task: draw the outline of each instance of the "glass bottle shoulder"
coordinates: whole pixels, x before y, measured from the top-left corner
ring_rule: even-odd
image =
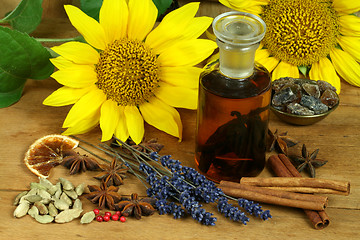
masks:
[[[206,70],[201,74],[200,79],[200,86],[211,93],[222,97],[229,98],[246,98],[256,96],[261,94],[266,91],[270,89],[271,85],[271,80],[269,72],[261,66],[255,66],[254,71],[252,75],[246,78],[232,78],[228,77],[221,73],[217,67]]]

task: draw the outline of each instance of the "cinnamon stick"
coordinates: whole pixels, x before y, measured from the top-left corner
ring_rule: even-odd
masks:
[[[307,178],[297,177],[283,177],[261,178],[247,177],[243,177],[240,181],[241,184],[250,185],[261,187],[269,187],[267,188],[293,192],[314,193],[327,193],[344,195],[348,195],[350,191],[350,183],[346,181],[340,181],[324,179]]]
[[[223,187],[220,187],[224,193],[230,196],[238,198],[243,198],[254,201],[266,203],[271,204],[291,207],[307,209],[316,210],[324,210],[325,206],[324,204],[320,202],[316,202],[299,200],[290,199],[277,197],[270,195],[263,194],[251,191],[243,190],[239,188],[235,188],[227,187],[221,186]]]
[[[283,154],[278,154],[280,155],[274,155],[270,156],[268,160],[268,164],[277,176],[282,177],[301,177],[301,175],[292,164],[288,158]],[[315,229],[322,229],[326,227],[330,224],[330,220],[328,216],[325,211],[316,211],[305,209],[304,210],[304,211],[310,220],[313,225]]]
[[[295,193],[283,191],[266,189],[260,187],[244,185],[237,183],[226,181],[221,181],[219,186],[225,194],[238,198],[245,198],[249,200],[271,204],[292,207],[307,209],[316,210],[324,210],[327,204],[327,197],[304,194]]]

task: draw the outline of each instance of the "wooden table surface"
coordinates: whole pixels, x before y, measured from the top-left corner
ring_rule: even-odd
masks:
[[[12,216],[15,208],[12,204],[15,196],[20,192],[28,189],[30,182],[37,182],[37,177],[28,170],[23,162],[24,154],[32,142],[47,134],[61,133],[61,126],[70,107],[52,107],[41,105],[44,99],[60,86],[52,78],[40,81],[28,80],[21,101],[7,108],[0,109],[0,229],[0,239],[142,239],[288,239],[357,239],[360,232],[358,221],[360,217],[360,156],[360,89],[343,82],[339,108],[322,121],[310,126],[292,126],[281,121],[271,114],[270,129],[278,129],[299,141],[298,145],[291,148],[291,152],[300,153],[302,144],[305,143],[310,152],[319,147],[318,159],[328,160],[327,164],[317,170],[317,178],[351,181],[351,192],[349,196],[329,195],[329,203],[326,210],[331,220],[330,226],[322,230],[314,230],[302,209],[298,209],[262,204],[263,208],[270,210],[273,218],[265,222],[251,216],[247,226],[233,222],[218,214],[215,205],[207,205],[206,209],[214,213],[218,219],[215,227],[202,226],[189,217],[175,221],[171,216],[154,214],[150,217],[143,217],[140,221],[129,217],[125,223],[117,222],[100,223],[94,222],[88,225],[81,225],[78,220],[63,224],[52,223],[44,225],[37,222],[28,215],[18,220]],[[165,134],[150,126],[146,125],[146,139],[155,138],[166,145],[161,154],[172,154],[173,158],[181,160],[184,165],[194,167],[194,138],[196,111],[180,110],[184,128],[184,138],[180,143],[174,138]],[[76,32],[65,19],[44,19],[38,30],[33,35],[37,37],[68,37],[75,36]],[[49,181],[56,182],[59,177],[66,177],[74,183],[99,184],[93,177],[96,173],[88,172],[70,177],[67,169],[60,166],[53,169]],[[145,189],[135,177],[129,175],[119,190],[119,194],[126,195],[136,192],[141,196],[146,196]],[[92,131],[79,137],[95,144],[100,142],[101,131],[97,128]],[[84,211],[89,211],[95,207],[83,197]],[[270,170],[265,169],[259,177],[273,176]],[[302,176],[309,176],[305,172]]]

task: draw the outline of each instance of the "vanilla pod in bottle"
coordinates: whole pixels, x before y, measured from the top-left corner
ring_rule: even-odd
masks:
[[[216,182],[223,180],[234,181],[238,182],[242,176],[257,176],[263,169],[265,165],[266,139],[269,117],[269,107],[271,96],[271,81],[269,71],[254,63],[255,52],[266,31],[266,26],[263,20],[252,14],[241,12],[227,12],[216,17],[213,22],[213,29],[219,48],[219,59],[208,64],[200,77],[199,96],[197,118],[195,163],[198,170],[208,178]]]

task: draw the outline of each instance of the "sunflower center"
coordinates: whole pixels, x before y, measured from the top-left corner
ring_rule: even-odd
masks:
[[[156,55],[142,42],[125,38],[120,40],[116,40],[111,44],[109,44],[105,50],[101,52],[99,61],[95,69],[98,78],[97,85],[106,95],[108,99],[115,101],[120,105],[138,105],[150,99],[158,86],[159,78],[157,60]]]
[[[308,66],[322,58],[327,56],[332,48],[336,45],[336,38],[338,34],[338,26],[336,14],[331,5],[331,0],[272,0],[269,4],[264,6],[262,17],[268,28],[264,38],[264,46],[269,50],[272,55],[281,60],[297,66]]]

